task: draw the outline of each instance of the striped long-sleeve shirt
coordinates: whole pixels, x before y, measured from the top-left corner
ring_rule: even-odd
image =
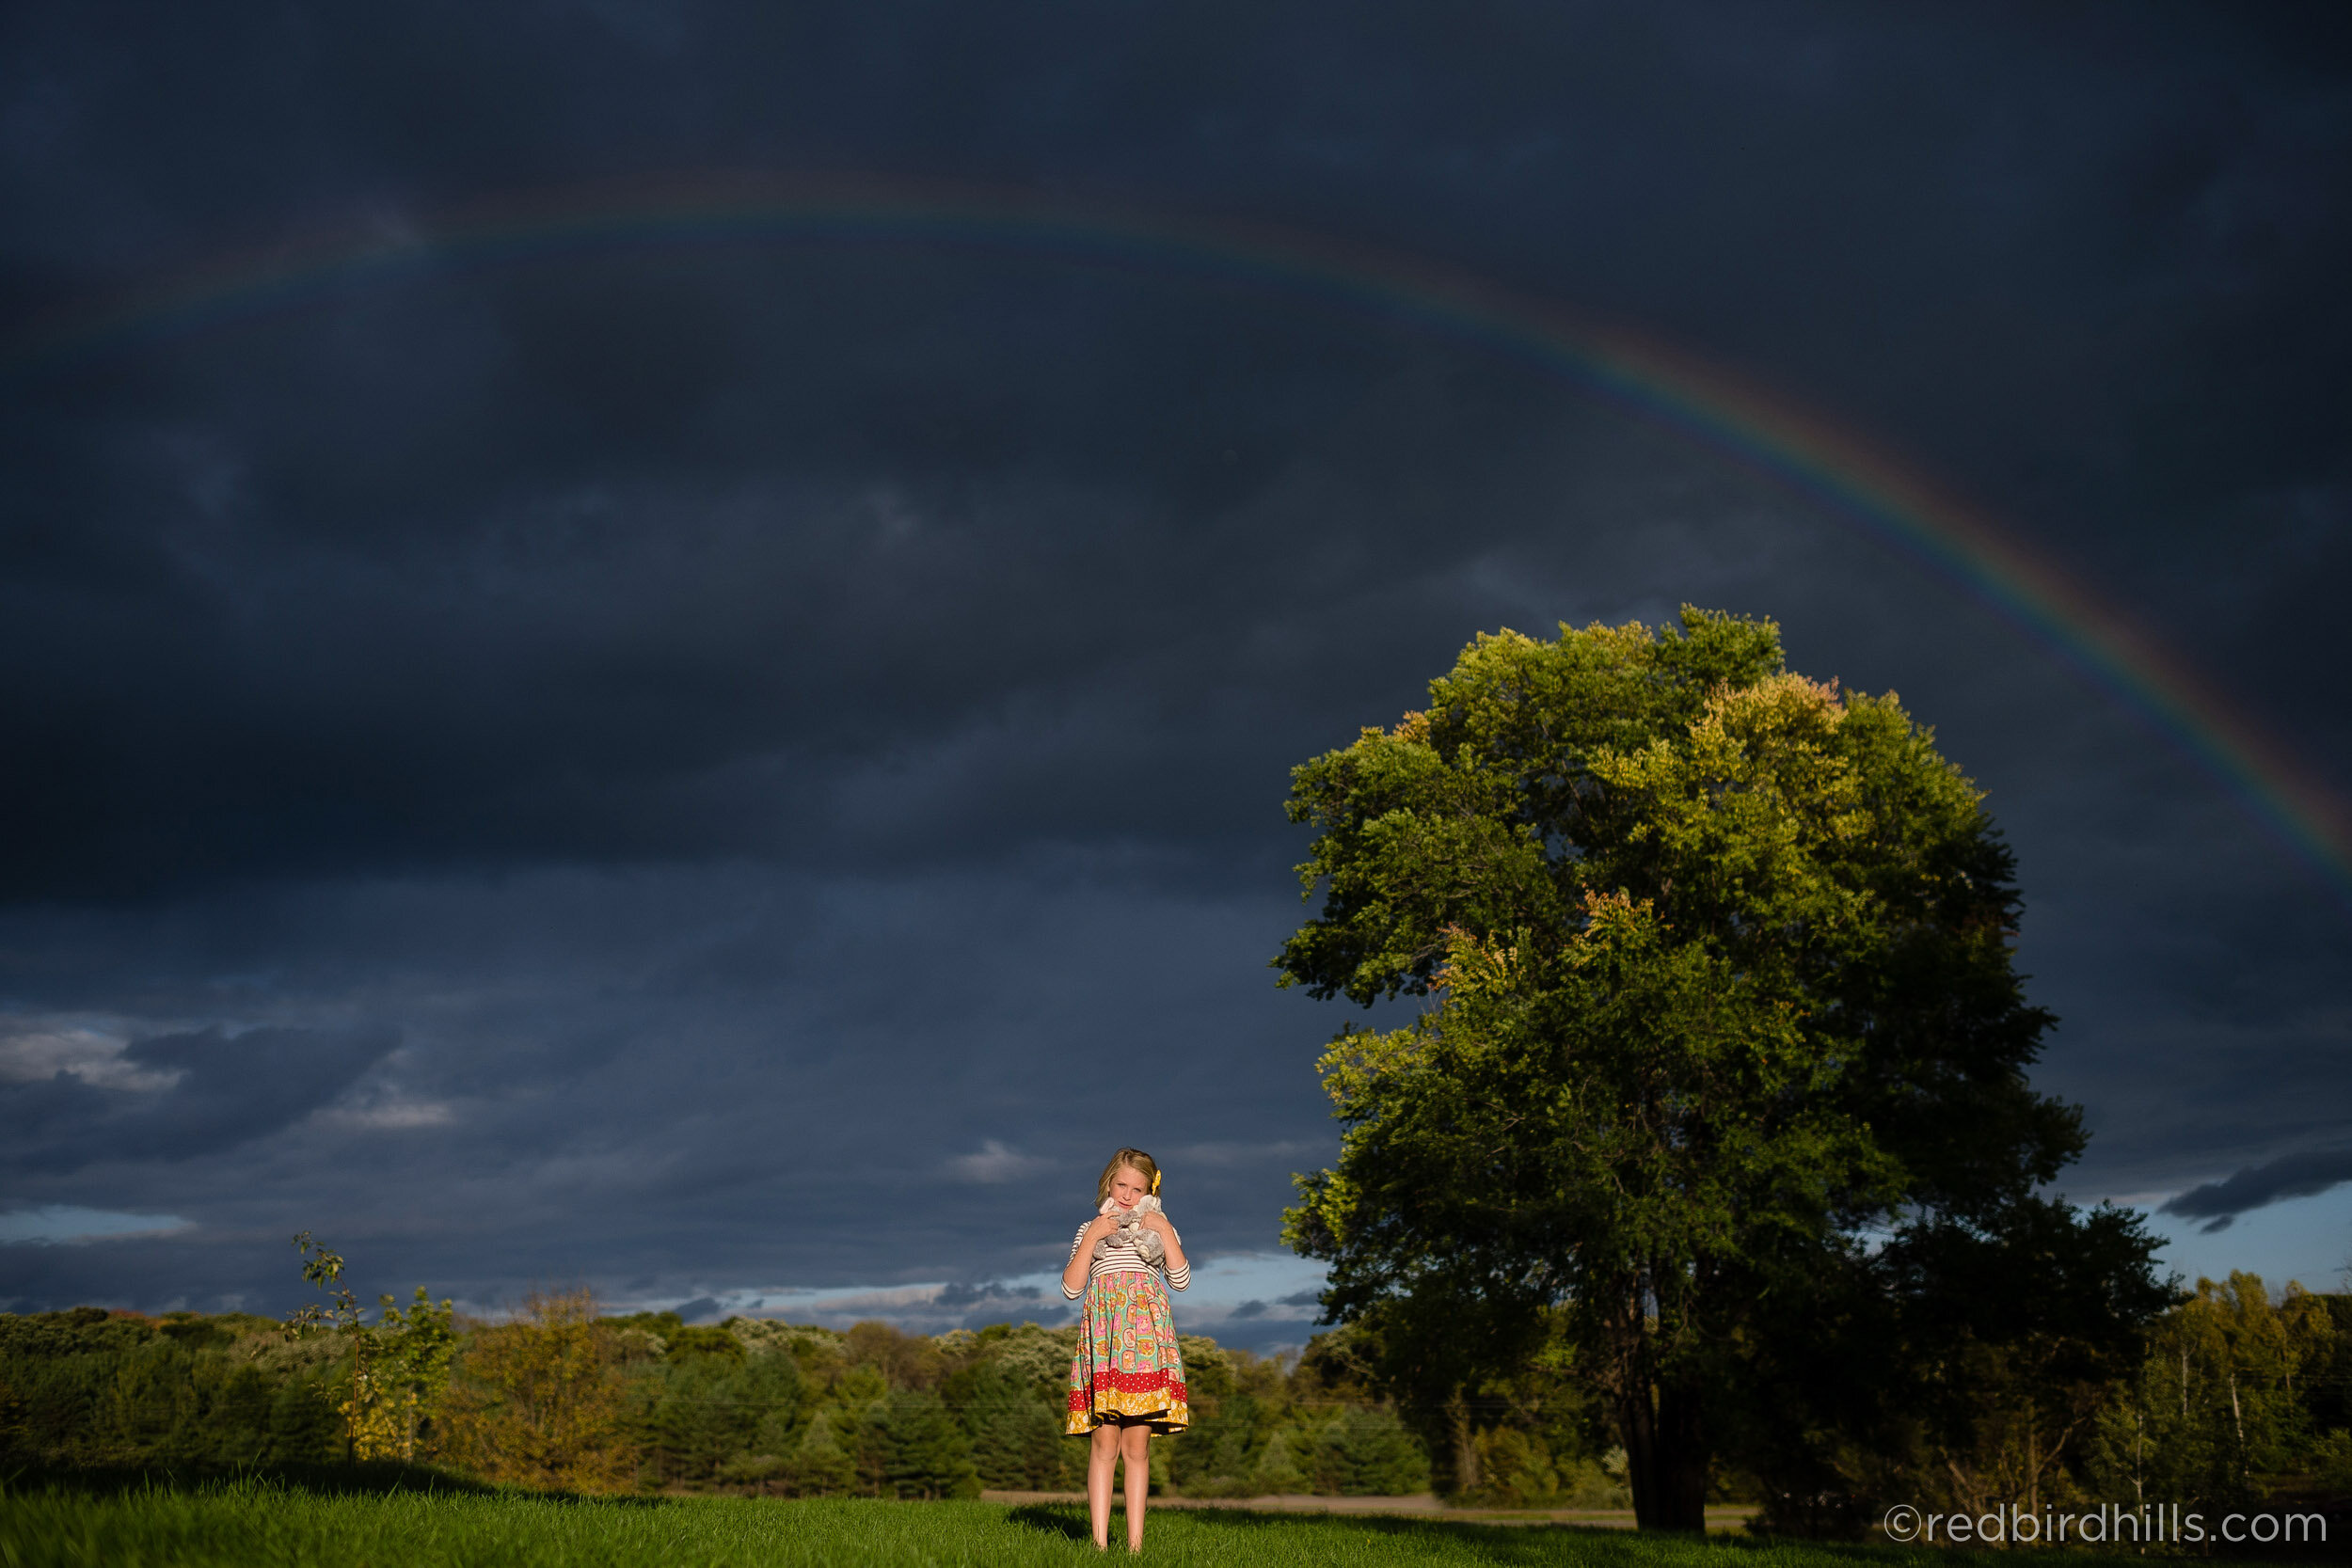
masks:
[[[1155,1266],[1147,1262],[1132,1244],[1118,1243],[1106,1250],[1107,1255],[1090,1259],[1088,1279],[1089,1285],[1104,1275],[1119,1272],[1149,1272]],[[1170,1289],[1184,1291],[1189,1284],[1189,1269],[1187,1265],[1166,1272]],[[1082,1225],[1073,1239],[1070,1259],[1074,1260],[1084,1242],[1087,1225]],[[1077,1299],[1084,1293],[1083,1290],[1072,1290],[1065,1281],[1063,1289],[1066,1299]],[[1180,1235],[1176,1243],[1182,1247]]]

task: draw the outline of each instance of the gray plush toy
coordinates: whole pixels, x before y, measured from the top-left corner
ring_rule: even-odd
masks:
[[[1146,1195],[1133,1208],[1119,1215],[1117,1226],[1094,1244],[1093,1256],[1098,1259],[1107,1259],[1114,1249],[1130,1245],[1147,1264],[1156,1267],[1165,1266],[1166,1246],[1162,1236],[1141,1225],[1142,1217],[1146,1212],[1164,1212],[1157,1196]],[[1113,1214],[1118,1212],[1115,1201],[1105,1198],[1099,1213]]]

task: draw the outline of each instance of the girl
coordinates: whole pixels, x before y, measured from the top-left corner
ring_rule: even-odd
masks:
[[[1148,1436],[1180,1431],[1188,1424],[1188,1398],[1166,1291],[1188,1286],[1189,1273],[1178,1235],[1160,1211],[1157,1164],[1142,1150],[1121,1148],[1104,1169],[1098,1187],[1099,1214],[1078,1230],[1061,1280],[1066,1299],[1084,1299],[1071,1372],[1066,1433],[1090,1435],[1088,1491],[1095,1545],[1106,1551],[1113,1468],[1123,1458],[1130,1552],[1140,1551],[1149,1479]]]

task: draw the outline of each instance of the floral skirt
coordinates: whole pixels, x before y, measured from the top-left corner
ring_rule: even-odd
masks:
[[[1065,1433],[1081,1435],[1116,1418],[1147,1418],[1153,1433],[1174,1433],[1189,1425],[1187,1392],[1165,1282],[1159,1272],[1128,1270],[1101,1275],[1089,1283],[1084,1297],[1071,1374]]]

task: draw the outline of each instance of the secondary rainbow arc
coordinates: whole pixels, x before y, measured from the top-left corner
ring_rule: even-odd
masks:
[[[42,322],[0,356],[0,368],[15,373],[288,309],[369,284],[455,265],[532,261],[635,245],[850,242],[977,245],[1212,277],[1319,297],[1530,361],[1781,482],[1963,587],[2149,720],[2215,776],[2352,909],[2352,818],[2338,797],[2169,650],[2062,569],[1874,445],[1789,400],[1645,335],[1427,261],[1302,231],[1154,209],[1091,205],[1020,192],[874,178],[795,179],[695,176],[560,192],[454,209],[425,220],[225,257],[106,303]]]

